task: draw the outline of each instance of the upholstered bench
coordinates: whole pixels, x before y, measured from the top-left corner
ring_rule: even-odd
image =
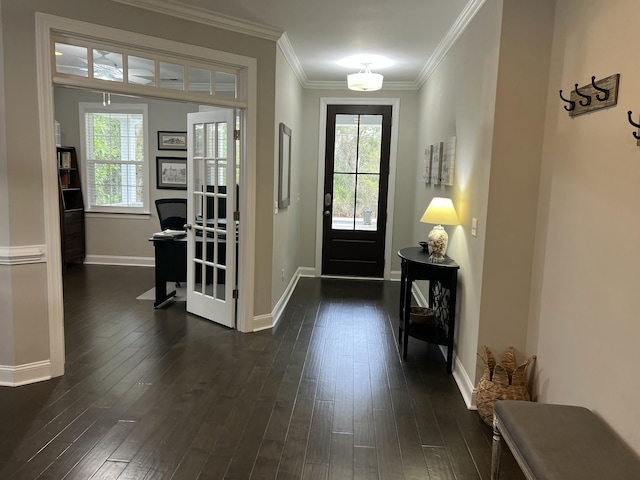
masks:
[[[582,407],[537,403],[525,401],[503,400],[496,402],[493,420],[493,441],[491,479],[498,480],[502,437],[528,480],[623,480],[640,479],[640,460],[612,431],[602,420],[589,410]]]

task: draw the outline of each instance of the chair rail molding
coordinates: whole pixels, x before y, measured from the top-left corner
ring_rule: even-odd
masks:
[[[40,263],[46,263],[46,257],[45,252],[46,250],[45,245],[30,245],[26,246],[0,246],[0,265],[5,265],[9,266],[16,265]]]

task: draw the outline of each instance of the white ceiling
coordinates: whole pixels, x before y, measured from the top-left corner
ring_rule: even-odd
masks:
[[[328,87],[343,87],[346,82],[346,75],[359,69],[338,64],[340,60],[353,55],[380,55],[388,58],[393,64],[382,69],[372,65],[373,72],[384,74],[385,88],[417,88],[427,77],[481,6],[484,0],[365,0],[116,0],[125,3],[266,38],[280,39],[280,44],[299,78],[305,86]]]

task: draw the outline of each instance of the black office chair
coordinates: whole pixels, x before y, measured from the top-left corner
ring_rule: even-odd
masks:
[[[176,230],[183,230],[187,219],[187,200],[183,198],[165,198],[155,200],[156,207],[160,223],[161,230],[169,229]]]

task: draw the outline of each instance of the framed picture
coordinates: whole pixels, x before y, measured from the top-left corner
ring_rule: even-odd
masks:
[[[284,123],[280,123],[279,150],[279,170],[278,193],[278,208],[286,208],[290,203],[290,175],[291,153],[291,129],[287,127]]]
[[[441,185],[441,165],[443,146],[443,142],[438,142],[433,145],[432,155],[431,172],[431,183],[434,185]]]
[[[158,150],[176,150],[187,151],[187,132],[163,131],[158,131]]]
[[[187,190],[187,162],[186,158],[165,157],[156,157],[157,165],[157,189],[164,189]]]
[[[444,185],[452,186],[454,183],[455,159],[456,137],[450,137],[443,142],[443,146],[441,168],[441,183]]]
[[[426,184],[430,183],[431,179],[432,154],[433,149],[433,145],[429,145],[425,148],[424,159],[424,163],[423,180]]]

